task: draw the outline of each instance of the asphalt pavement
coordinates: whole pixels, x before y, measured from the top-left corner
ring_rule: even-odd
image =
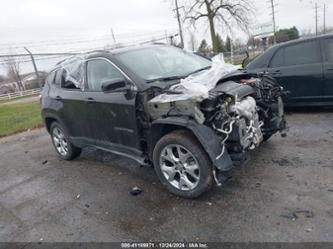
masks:
[[[166,192],[159,182],[152,168],[142,167],[131,160],[108,153],[91,149],[85,149],[79,158],[70,162],[59,160],[52,146],[50,138],[45,129],[39,129],[0,139],[0,241],[69,241],[184,241],[257,241],[261,242],[282,241],[304,242],[309,241],[333,241],[333,112],[317,111],[310,113],[298,112],[287,116],[290,128],[286,138],[275,135],[256,150],[249,153],[251,160],[244,166],[235,169],[231,180],[221,187],[216,187],[210,192],[196,200],[181,199]],[[135,197],[129,193],[136,185],[144,191]]]

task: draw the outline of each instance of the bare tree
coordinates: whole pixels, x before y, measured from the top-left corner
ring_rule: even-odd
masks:
[[[249,22],[250,18],[249,17],[252,13],[252,9],[251,3],[247,0],[189,0],[186,4],[185,18],[190,20],[193,24],[200,19],[206,18],[208,20],[213,50],[214,54],[218,53],[218,46],[216,37],[215,24],[218,22],[223,25],[230,30],[231,30],[232,23],[236,23],[244,31],[248,29]]]
[[[11,80],[15,81],[17,83],[19,90],[23,91],[24,89],[24,88],[20,74],[20,64],[18,60],[14,57],[8,57],[6,60],[7,73],[7,77]]]

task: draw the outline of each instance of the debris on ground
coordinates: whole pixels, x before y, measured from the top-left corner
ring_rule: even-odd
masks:
[[[309,232],[310,232],[314,229],[312,228],[308,228],[304,231]]]
[[[296,211],[283,214],[279,215],[282,217],[289,219],[293,221],[297,220],[299,218],[303,217],[308,218],[312,218],[314,217],[314,213],[312,211],[306,210],[298,210]]]
[[[43,166],[44,165],[48,163],[48,160],[43,160],[45,161],[42,161]]]
[[[78,194],[77,194],[75,198],[76,199],[80,199],[80,196],[82,195]]]
[[[294,211],[293,214],[298,218],[300,218],[300,216],[304,216],[306,218],[312,218],[314,217],[314,213],[312,211],[306,210],[297,210],[299,211]]]
[[[134,186],[130,192],[131,195],[135,196],[141,194],[143,190],[140,188],[136,186],[135,187]]]
[[[295,221],[298,217],[293,213],[287,213],[285,214],[281,214],[280,216],[284,218],[291,219],[289,220]]]
[[[207,205],[212,206],[212,202],[206,202]]]
[[[88,208],[91,206],[89,204],[85,204],[85,207]]]
[[[329,192],[333,192],[333,189],[328,189]]]

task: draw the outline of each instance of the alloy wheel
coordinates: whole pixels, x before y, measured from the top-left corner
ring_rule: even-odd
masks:
[[[182,146],[175,144],[165,146],[160,155],[160,164],[161,170],[166,180],[174,187],[180,190],[184,191],[188,191],[194,189],[198,185],[200,178],[200,170],[198,162],[193,154],[188,150]]]
[[[68,152],[68,144],[64,134],[58,127],[55,127],[53,130],[52,134],[52,138],[54,142],[55,147],[59,154],[63,155],[61,156],[66,156]]]

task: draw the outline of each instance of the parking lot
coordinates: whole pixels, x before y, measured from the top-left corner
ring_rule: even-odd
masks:
[[[250,153],[251,160],[244,166],[235,169],[233,178],[222,187],[215,187],[211,192],[196,200],[181,199],[170,194],[160,185],[152,167],[141,167],[132,161],[109,153],[88,149],[76,160],[70,162],[59,160],[52,146],[48,133],[42,128],[0,139],[0,241],[8,241],[173,241],[305,241],[333,241],[333,112],[316,110],[310,113],[300,111],[287,115],[290,128],[286,139],[276,135],[258,149]],[[128,192],[135,186],[142,188],[143,192],[135,197]]]

